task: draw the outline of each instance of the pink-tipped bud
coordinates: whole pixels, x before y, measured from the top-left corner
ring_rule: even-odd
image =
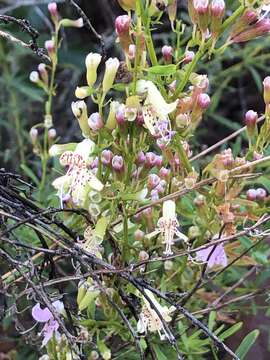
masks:
[[[145,156],[146,156],[146,166],[150,168],[155,166],[156,156],[156,154],[152,152],[147,152]]]
[[[258,188],[256,191],[256,196],[257,200],[264,201],[267,195],[267,194],[266,190],[262,188]]]
[[[101,160],[102,164],[107,166],[110,165],[113,157],[113,155],[112,151],[106,149],[102,151],[101,156]]]
[[[136,45],[134,44],[130,44],[128,50],[128,57],[130,60],[134,60],[136,55]]]
[[[186,64],[190,63],[193,59],[195,55],[196,54],[192,51],[187,50],[185,53],[184,57],[183,62]]]
[[[199,95],[197,101],[198,106],[203,110],[206,110],[209,106],[211,101],[209,95],[205,93],[203,93]]]
[[[54,55],[55,51],[55,45],[53,40],[49,40],[45,41],[45,47],[48,52],[48,53],[50,56]]]
[[[203,15],[207,13],[208,12],[209,0],[194,0],[193,2],[195,11],[200,15]]]
[[[173,52],[173,48],[170,46],[164,45],[162,48],[162,54],[164,59],[166,63],[168,63],[172,61]]]
[[[94,157],[96,158],[91,162],[90,167],[92,170],[98,168],[98,162],[99,164],[98,157]]]
[[[159,176],[155,174],[150,174],[148,177],[147,184],[150,189],[153,189],[159,184],[160,180]]]
[[[233,42],[238,43],[245,42],[256,38],[264,35],[270,32],[270,19],[266,18],[262,19],[239,34],[233,37]]]
[[[48,10],[50,14],[53,17],[51,18],[56,18],[58,17],[58,13],[57,4],[56,2],[52,2],[48,4]]]
[[[88,119],[88,124],[91,129],[92,130],[96,132],[102,128],[104,124],[99,114],[99,113],[95,112],[97,113],[92,113]]]
[[[57,134],[56,129],[52,128],[48,130],[48,137],[50,140],[54,140],[56,138]]]
[[[159,198],[159,194],[157,190],[155,189],[154,188],[151,192],[151,200],[154,201],[158,200]]]
[[[118,16],[115,21],[115,29],[118,36],[121,36],[127,33],[129,33],[130,26],[131,22],[131,18],[127,15],[120,15],[122,16]]]
[[[145,162],[146,158],[145,154],[141,151],[140,151],[137,156],[136,160],[136,164],[139,165],[143,165]]]
[[[125,116],[125,104],[124,106],[123,104],[119,106],[116,111],[115,115],[116,121],[118,125],[123,125],[125,122],[126,121]]]
[[[122,156],[116,155],[112,158],[112,167],[115,171],[119,172],[123,170],[124,166],[124,161]]]
[[[155,165],[156,167],[160,168],[162,166],[163,162],[163,157],[161,156],[156,156]]]
[[[161,180],[160,182],[155,189],[159,194],[163,194],[165,191],[166,183],[165,186],[161,183],[163,182]]]
[[[222,18],[224,16],[225,10],[225,4],[224,0],[213,0],[210,7],[211,15],[214,17],[218,18]]]
[[[263,81],[264,92],[263,97],[264,95],[264,101],[267,106],[270,102],[270,76],[267,76]]]
[[[250,201],[255,201],[257,196],[257,191],[254,189],[249,189],[246,193],[246,198]]]
[[[145,251],[141,250],[143,251],[140,251],[139,256],[139,260],[141,261],[145,261],[149,259],[149,254]]]
[[[245,123],[247,127],[252,127],[252,128],[256,125],[258,118],[258,113],[252,110],[250,110],[246,112],[245,117]]]
[[[30,137],[32,142],[35,143],[38,137],[38,130],[35,128],[31,128],[29,132]]]
[[[159,170],[159,174],[160,178],[165,179],[167,179],[168,175],[169,177],[170,171],[170,170],[164,167],[163,167]]]

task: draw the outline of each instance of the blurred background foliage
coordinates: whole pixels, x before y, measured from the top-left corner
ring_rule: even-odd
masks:
[[[243,44],[235,45],[219,56],[201,63],[198,72],[208,74],[210,82],[211,106],[201,124],[196,137],[192,139],[194,154],[243,126],[243,118],[246,111],[252,109],[260,114],[264,111],[262,95],[262,80],[269,72],[270,47],[269,36]],[[29,73],[36,68],[40,61],[36,55],[25,49],[0,39],[0,167],[24,174],[34,182],[35,177],[40,175],[39,162],[33,153],[29,133],[32,126],[43,121],[43,93],[29,79]],[[74,91],[77,85],[83,83],[85,67],[84,62],[85,56],[90,52],[100,52],[100,44],[92,33],[85,29],[67,29],[61,33],[63,39],[60,54],[60,62],[57,73],[57,94],[53,103],[55,126],[61,143],[80,140],[80,133],[77,121],[74,120],[70,105],[74,98]],[[114,21],[116,16],[123,13],[116,0],[83,0],[78,2],[89,18],[97,32],[103,35],[107,56],[124,56],[115,42]],[[51,28],[47,10],[48,1],[32,0],[0,0],[0,14],[7,14],[26,19],[40,32],[39,45],[43,46],[45,40],[49,39]],[[248,314],[243,316],[246,325],[245,334],[256,327],[263,331],[257,346],[250,353],[248,358],[253,359],[255,352],[260,359],[267,359],[269,352],[269,319],[260,313],[260,303],[253,302],[253,315],[257,314],[258,325],[254,323],[249,329],[249,321],[256,318],[249,316],[250,305],[247,309]],[[154,41],[159,52],[164,44],[174,45],[168,20],[164,15],[164,22],[158,28],[154,35]],[[243,132],[231,145],[234,153],[238,154],[247,147],[246,136]],[[72,8],[68,7],[63,1],[58,1],[61,15],[67,17],[77,16]],[[13,26],[0,24],[14,35],[22,39],[27,39],[27,35],[21,33],[20,29]],[[188,22],[185,1],[181,1],[178,10],[179,17]],[[229,284],[240,277],[232,269],[223,281]],[[5,339],[10,335],[6,333],[2,338],[0,352],[6,351],[5,346],[13,348],[13,344]],[[258,262],[267,263],[268,245],[262,245],[266,248],[258,250],[258,256],[266,255]],[[255,280],[262,283],[269,282],[270,273],[268,269]],[[32,359],[28,349],[23,348],[19,359]],[[237,5],[235,0],[227,1],[228,7]],[[89,103],[89,111],[95,111],[94,105]],[[251,282],[250,290],[256,289],[256,284]],[[238,312],[237,304],[232,311]],[[246,248],[251,244],[245,243]],[[240,342],[236,339],[235,344]]]

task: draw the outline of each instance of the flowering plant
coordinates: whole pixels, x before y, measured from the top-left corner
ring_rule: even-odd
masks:
[[[31,257],[26,264],[4,254],[39,300],[32,310],[34,320],[44,323],[42,346],[50,360],[86,358],[93,359],[167,359],[184,359],[221,358],[225,352],[233,359],[243,359],[258,335],[256,329],[234,351],[224,343],[225,339],[239,330],[242,325],[235,317],[219,309],[243,299],[232,298],[228,305],[224,299],[241,286],[248,275],[254,275],[258,267],[264,265],[258,258],[265,248],[260,247],[269,234],[269,179],[264,175],[270,160],[270,77],[263,80],[263,96],[265,108],[261,117],[251,109],[244,116],[245,126],[209,148],[198,153],[194,138],[211,103],[209,77],[196,71],[200,62],[222,54],[235,44],[246,42],[270,33],[269,6],[266,1],[241,1],[236,9],[226,8],[224,0],[188,0],[188,21],[180,20],[176,0],[118,0],[126,13],[115,18],[115,28],[121,56],[106,58],[105,54],[90,52],[85,58],[85,80],[74,88],[74,101],[69,105],[81,131],[80,142],[63,143],[57,138],[52,111],[53,100],[57,93],[55,82],[61,27],[81,27],[90,23],[83,12],[75,3],[81,17],[77,20],[61,19],[56,3],[50,3],[48,9],[55,28],[53,38],[45,43],[50,65],[41,64],[30,75],[30,80],[43,89],[46,95],[44,122],[33,127],[30,132],[34,153],[41,158],[42,172],[37,199],[47,206],[43,191],[47,185],[58,199],[57,207],[42,211],[20,194],[16,194],[16,202],[27,209],[23,215],[11,213],[10,220],[26,223],[39,234],[42,247],[30,247],[50,259],[49,264],[65,261],[65,277],[51,277],[48,267],[43,275],[37,274],[35,259]],[[153,40],[153,29],[168,15],[171,28],[171,43],[163,46],[159,58]],[[241,133],[245,133],[247,143],[244,151],[236,153],[229,147],[218,149]],[[52,171],[52,165],[61,174],[49,184],[47,175]],[[244,301],[257,293],[242,289]],[[59,300],[52,302],[53,294],[47,289],[56,289]],[[56,284],[69,281],[73,283],[61,290]],[[31,268],[35,280],[29,279],[25,271]],[[96,111],[89,114],[89,103],[94,104]],[[244,277],[234,282],[238,269]],[[209,158],[204,157],[215,150],[216,154]],[[209,317],[207,327],[203,317]],[[47,306],[41,310],[40,303]],[[10,287],[8,275],[5,279]],[[228,277],[220,280],[225,273]]]

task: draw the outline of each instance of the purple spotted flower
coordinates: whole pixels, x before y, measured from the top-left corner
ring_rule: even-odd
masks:
[[[214,253],[211,253],[213,249],[214,246],[211,246],[205,249],[200,250],[196,252],[196,261],[198,261],[207,262],[207,266],[208,268],[212,268],[215,266],[223,266],[223,267],[227,266],[227,257],[224,248],[222,244],[218,244],[215,248],[213,252]]]
[[[46,307],[43,310],[40,306],[40,303],[37,303],[32,309],[32,315],[33,319],[37,321],[39,323],[45,323],[44,327],[43,328],[39,334],[43,336],[42,347],[46,346],[49,341],[53,336],[54,334],[57,339],[60,335],[58,331],[59,325],[59,323],[54,319],[53,315],[50,310]],[[53,301],[52,305],[59,314],[63,313],[64,311],[64,306],[62,302],[58,300],[54,302]]]

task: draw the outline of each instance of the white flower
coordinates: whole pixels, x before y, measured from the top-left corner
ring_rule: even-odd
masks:
[[[179,223],[176,217],[176,209],[175,202],[172,200],[166,200],[168,201],[164,201],[163,205],[162,216],[158,221],[157,226],[158,230],[164,237],[164,241],[163,241],[166,245],[164,253],[166,255],[172,255],[173,253],[171,247],[174,243],[174,239],[175,235],[182,240],[186,242],[188,242],[188,237],[181,233],[177,228],[178,226],[179,228]]]
[[[61,204],[64,195],[70,195],[74,203],[79,206],[83,206],[89,192],[92,188],[93,189],[100,192],[103,188],[103,184],[96,177],[87,166],[87,162],[90,154],[93,152],[95,145],[90,139],[86,139],[79,143],[76,147],[74,151],[66,151],[61,155],[60,160],[60,164],[64,166],[68,166],[67,174],[58,178],[54,181],[52,185],[58,190],[60,198]]]
[[[105,72],[102,84],[103,92],[104,94],[108,92],[111,88],[114,82],[120,63],[118,59],[116,58],[110,58],[106,61],[105,66]]]
[[[93,86],[96,81],[97,77],[97,69],[100,63],[102,58],[100,54],[96,53],[89,53],[86,58],[85,60],[85,64],[87,69],[87,82],[89,86]]]
[[[152,293],[152,292],[145,288],[145,292],[148,297],[151,300],[152,304],[144,297],[143,298],[144,303],[142,307],[142,310],[139,316],[139,320],[137,324],[137,329],[138,333],[147,333],[147,331],[152,332],[158,332],[161,340],[164,340],[166,336],[169,338],[164,327],[160,318],[155,309],[157,310],[164,320],[166,322],[171,322],[171,318],[170,314],[176,309],[173,307],[161,306]]]
[[[147,93],[146,98],[144,102],[143,109],[143,116],[146,127],[152,135],[157,135],[157,133],[163,137],[169,134],[166,134],[171,131],[171,127],[170,120],[168,115],[173,112],[176,108],[178,100],[177,100],[172,103],[167,103],[164,99],[162,95],[154,83],[150,81],[139,80],[137,84],[137,93],[142,94]],[[165,133],[158,126],[160,121],[163,122],[168,122],[169,125]]]

